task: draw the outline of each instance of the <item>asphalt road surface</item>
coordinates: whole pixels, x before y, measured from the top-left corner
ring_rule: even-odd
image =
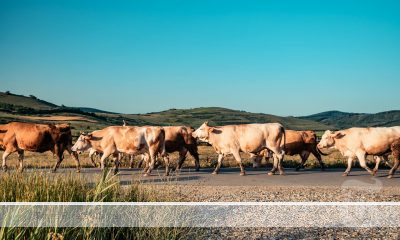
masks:
[[[346,177],[341,176],[345,169],[338,168],[321,171],[319,169],[294,171],[294,169],[285,169],[286,175],[282,176],[278,175],[268,176],[266,169],[246,169],[246,176],[239,176],[240,168],[221,168],[220,172],[217,176],[210,173],[214,170],[209,168],[196,172],[192,169],[183,169],[178,176],[173,171],[169,177],[164,176],[164,169],[159,169],[153,170],[152,175],[148,177],[144,177],[140,169],[136,169],[120,168],[119,177],[122,184],[129,184],[133,181],[139,181],[146,184],[182,184],[212,186],[308,186],[306,187],[335,186],[340,187],[349,180],[355,180],[367,184],[378,184],[384,187],[400,187],[400,174],[398,173],[391,179],[387,179],[388,169],[383,169],[379,171],[377,176],[373,177],[362,169],[355,169]],[[94,178],[95,174],[100,174],[101,170],[97,168],[84,168],[81,172],[76,174],[80,174],[89,179]],[[74,172],[76,169],[68,168],[64,169],[60,168],[57,174],[64,174],[67,172]],[[33,171],[28,169],[27,171]]]

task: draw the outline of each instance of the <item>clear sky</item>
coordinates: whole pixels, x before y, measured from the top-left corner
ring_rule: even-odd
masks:
[[[337,110],[355,112],[377,112],[400,108],[400,1],[296,1],[204,1],[166,1],[102,1],[66,0],[37,1],[1,0],[0,5],[0,90],[27,95],[31,94],[54,103],[70,106],[84,106],[125,113],[141,113],[164,110],[171,108],[190,108],[204,106],[219,106],[242,110],[288,116],[306,115],[329,110]]]

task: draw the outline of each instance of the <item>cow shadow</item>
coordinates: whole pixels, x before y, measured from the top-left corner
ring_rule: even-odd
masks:
[[[129,180],[124,180],[120,181],[121,186],[122,185],[131,185],[136,183],[143,184],[175,184],[181,182],[196,181],[202,179],[202,177],[198,176],[179,176],[159,177],[151,177],[151,176],[147,178],[141,178]]]

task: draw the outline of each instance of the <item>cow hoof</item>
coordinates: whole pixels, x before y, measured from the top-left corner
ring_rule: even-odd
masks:
[[[271,176],[275,174],[274,172],[268,172],[267,175]]]
[[[349,174],[350,173],[344,172],[342,175],[342,176],[347,177]]]
[[[394,176],[392,175],[388,175],[387,178],[390,179]]]
[[[8,168],[7,170],[7,166],[3,166],[2,168],[3,172],[7,172]]]
[[[377,170],[373,170],[371,173],[373,177],[374,175],[374,178],[377,174]]]
[[[149,173],[144,173],[143,176],[146,177],[150,176]]]
[[[281,177],[282,176],[285,176],[286,175],[285,172],[280,172]]]
[[[80,173],[82,171],[79,169],[75,171],[77,172],[75,173]]]
[[[211,173],[214,175],[217,175],[218,173],[219,172],[215,171]]]
[[[245,176],[246,175],[245,172],[240,172],[240,176]]]
[[[198,172],[201,170],[198,168],[196,168],[195,171]]]

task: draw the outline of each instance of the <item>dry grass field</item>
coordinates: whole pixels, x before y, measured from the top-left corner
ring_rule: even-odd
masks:
[[[36,120],[47,121],[84,121],[94,123],[98,122],[96,120],[92,120],[85,117],[79,116],[69,116],[55,115],[51,115],[49,116],[21,116],[22,119]]]

